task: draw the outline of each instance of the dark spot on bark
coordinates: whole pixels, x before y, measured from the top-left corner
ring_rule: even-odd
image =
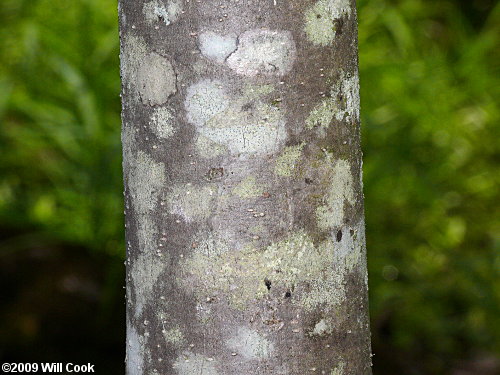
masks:
[[[342,239],[342,232],[343,231],[339,230],[336,235],[337,242],[340,242]]]
[[[316,17],[318,19],[322,18],[321,14],[317,14]]]
[[[244,111],[248,111],[252,109],[254,108],[252,107],[254,107],[252,103],[247,103],[245,104],[240,108]]]
[[[353,229],[350,230],[350,235],[353,236],[354,236],[354,232],[355,233]]]
[[[338,36],[342,34],[342,30],[344,25],[344,20],[341,18],[334,20],[334,30]]]
[[[285,298],[290,298],[291,296],[291,292],[289,291],[288,290],[285,294]]]
[[[305,183],[308,184],[312,184],[313,182],[313,180],[309,178],[305,178]]]
[[[209,181],[222,178],[224,175],[224,170],[221,166],[220,168],[212,168],[207,172],[206,177]]]
[[[268,198],[272,195],[270,193],[266,192],[265,191],[262,195],[263,198]]]
[[[271,288],[271,284],[272,284],[270,280],[266,279],[264,279],[264,282],[268,290],[272,289]]]

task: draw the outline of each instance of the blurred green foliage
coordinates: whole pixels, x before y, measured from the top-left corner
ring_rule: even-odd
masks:
[[[359,36],[366,205],[375,373],[447,374],[464,361],[500,355],[500,287],[498,134],[500,87],[500,6],[491,0],[450,1],[414,0],[359,0]],[[107,253],[120,262],[123,255],[123,237],[117,8],[115,0],[3,0],[0,4],[0,148],[0,252],[22,251],[36,243],[54,243],[82,246],[90,252]]]

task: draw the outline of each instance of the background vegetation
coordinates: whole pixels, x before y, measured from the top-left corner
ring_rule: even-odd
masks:
[[[494,374],[500,372],[500,327],[499,164],[500,76],[500,6],[494,0],[359,0],[359,32],[367,226],[375,374]],[[123,241],[118,42],[116,0],[1,0],[0,9],[0,281],[2,288],[0,314],[0,359],[12,361],[78,361],[95,363],[100,373],[122,374],[124,353]]]

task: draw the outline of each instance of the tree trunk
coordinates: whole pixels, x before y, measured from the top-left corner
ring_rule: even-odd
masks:
[[[359,122],[359,98],[357,58],[357,24],[354,0],[153,0],[147,1],[121,0],[119,5],[121,46],[122,105],[127,254],[127,374],[242,375],[367,374],[371,372]]]

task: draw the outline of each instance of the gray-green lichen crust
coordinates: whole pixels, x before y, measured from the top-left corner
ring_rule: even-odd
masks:
[[[336,26],[335,22],[344,16],[348,17],[351,13],[351,7],[350,0],[319,0],[305,12],[305,31],[308,38],[312,43],[321,46],[329,45],[334,41],[336,34]]]
[[[346,294],[342,284],[344,274],[347,266],[345,261],[339,259],[356,250],[350,249],[346,250],[328,240],[316,245],[306,233],[298,232],[283,240],[272,244],[263,249],[256,248],[249,246],[240,251],[227,251],[208,254],[196,251],[187,259],[181,263],[181,271],[177,281],[185,288],[191,291],[201,299],[221,293],[227,296],[232,306],[236,308],[244,308],[250,302],[264,297],[268,292],[263,280],[272,280],[273,287],[285,290],[295,288],[299,294],[294,301],[307,310],[312,310],[320,306],[328,310],[341,303]],[[300,292],[300,286],[305,283],[309,284],[308,292]],[[350,245],[354,248],[359,245]]]

